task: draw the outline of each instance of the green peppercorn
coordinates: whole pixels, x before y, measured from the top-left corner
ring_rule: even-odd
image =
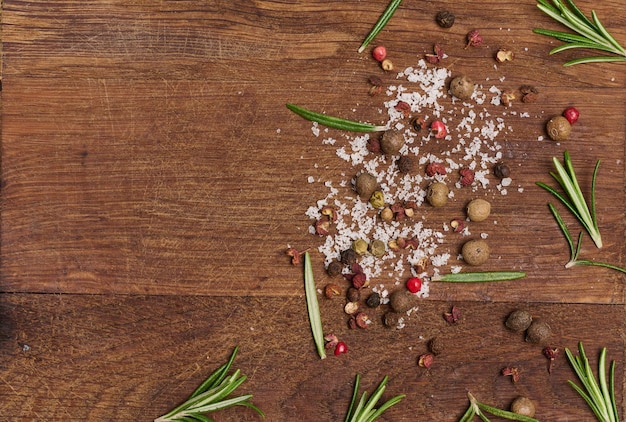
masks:
[[[373,241],[372,241],[369,248],[370,248],[370,253],[375,256],[379,258],[383,256],[384,255],[386,251],[386,247],[384,242],[380,240],[375,240]]]
[[[369,200],[369,202],[374,208],[378,209],[383,208],[385,204],[384,195],[382,191],[378,190],[377,190],[372,193],[372,194]]]
[[[364,255],[368,250],[368,246],[369,246],[367,241],[363,239],[358,239],[354,241],[352,245],[352,249],[356,252],[357,255]]]

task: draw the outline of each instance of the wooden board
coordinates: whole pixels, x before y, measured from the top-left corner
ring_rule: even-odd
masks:
[[[583,340],[594,360],[603,345],[617,362],[618,399],[624,403],[624,276],[595,266],[564,269],[570,251],[546,205],[551,197],[534,182],[550,182],[551,158],[571,152],[584,191],[589,192],[594,162],[601,159],[596,195],[604,247],[598,251],[585,236],[580,256],[624,266],[624,203],[625,75],[622,64],[561,65],[582,52],[547,53],[557,44],[530,31],[536,26],[559,29],[536,9],[534,2],[490,1],[456,3],[441,1],[404,2],[376,42],[386,45],[397,71],[416,65],[438,42],[449,56],[439,65],[454,74],[468,74],[488,93],[492,85],[505,92],[529,84],[540,90],[539,100],[533,104],[516,101],[508,108],[487,103],[478,110],[505,118],[506,128],[497,140],[513,172],[509,194],[503,195],[491,184],[489,190],[458,190],[441,212],[421,206],[419,219],[439,227],[458,217],[470,197],[481,195],[492,201],[493,218],[473,232],[486,234],[496,253],[480,270],[516,269],[528,273],[523,281],[474,285],[433,284],[404,330],[387,330],[379,324],[383,309],[373,311],[374,326],[366,332],[347,330],[341,299],[321,302],[325,330],[340,333],[351,344],[349,355],[317,361],[305,313],[301,268],[290,264],[286,248],[311,249],[318,288],[329,283],[318,248],[324,240],[308,232],[313,221],[304,213],[329,193],[325,181],[337,185],[363,169],[338,157],[337,148],[348,147],[354,135],[332,130],[315,137],[311,124],[284,108],[288,101],[335,116],[386,124],[385,104],[393,95],[368,96],[368,76],[377,75],[389,86],[415,87],[393,73],[384,73],[367,52],[355,52],[387,2],[195,2],[191,1],[135,2],[3,1],[3,71],[0,290],[1,411],[11,419],[152,420],[179,402],[239,344],[241,348],[240,366],[251,377],[244,387],[272,421],[314,415],[316,420],[342,419],[356,372],[370,390],[385,374],[390,376],[389,394],[406,393],[408,397],[381,420],[455,420],[463,413],[467,391],[504,408],[516,394],[527,394],[537,401],[539,420],[592,420],[591,414],[565,381],[574,377],[563,358],[549,377],[540,350],[505,331],[501,321],[515,306],[529,308],[554,324],[554,346],[574,348]],[[545,120],[574,104],[582,114],[568,142],[545,141]],[[578,1],[584,12],[594,8],[614,37],[626,44],[626,24],[620,1],[596,3]],[[428,339],[441,333],[456,343],[428,372],[415,364]],[[439,249],[452,255],[441,272],[463,264],[456,256],[464,238],[447,234]],[[440,316],[455,303],[464,310],[463,325],[448,327]],[[457,15],[455,26],[444,31],[433,21],[436,12],[447,8]],[[522,380],[516,385],[498,374],[502,367],[513,363],[523,368]],[[247,409],[223,411],[217,420],[257,420]],[[481,47],[465,48],[465,33],[477,27],[485,40]],[[510,48],[516,55],[513,62],[497,64],[492,56],[500,48]],[[391,275],[375,280],[391,291],[402,284]],[[421,152],[434,153],[445,144],[430,143]],[[572,232],[578,232],[575,220],[563,213]],[[440,104],[462,113],[447,97]]]

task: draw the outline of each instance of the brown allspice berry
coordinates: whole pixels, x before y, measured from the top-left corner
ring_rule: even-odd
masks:
[[[476,198],[469,202],[466,208],[467,215],[470,221],[476,222],[480,222],[485,220],[489,217],[491,209],[491,204],[487,200],[480,198]]]
[[[356,177],[355,184],[355,189],[359,196],[364,199],[369,200],[374,191],[376,191],[378,184],[376,177],[366,172],[360,174]]]
[[[470,265],[475,266],[483,264],[489,259],[490,253],[490,249],[486,241],[482,239],[475,239],[467,241],[463,246],[461,253],[466,263]]]
[[[389,299],[389,304],[392,310],[399,313],[405,313],[413,307],[413,301],[414,297],[406,290],[397,290],[391,293]]]
[[[382,152],[388,155],[397,155],[402,147],[404,146],[405,142],[404,136],[402,132],[396,129],[390,129],[385,131],[380,139],[380,144]]]
[[[459,99],[464,100],[469,100],[474,92],[475,87],[473,82],[465,75],[461,75],[452,79],[450,83],[450,90],[451,94]]]
[[[544,342],[550,337],[552,333],[550,325],[546,322],[542,320],[538,319],[532,321],[532,322],[526,331],[526,336],[525,340],[530,343],[539,344]]]
[[[434,207],[443,207],[447,202],[448,198],[449,190],[445,183],[441,182],[433,182],[428,188],[426,194],[426,198],[429,204]]]
[[[532,321],[532,316],[529,312],[525,310],[518,309],[511,312],[508,316],[506,320],[505,325],[509,330],[516,332],[522,332],[526,330],[531,325]]]
[[[515,398],[512,403],[510,408],[512,412],[521,415],[530,417],[534,417],[536,410],[534,403],[528,398],[523,396],[518,396],[520,397]]]
[[[571,131],[571,125],[567,119],[563,115],[559,115],[551,118],[546,124],[546,131],[549,137],[554,141],[558,142],[567,140],[569,138]]]

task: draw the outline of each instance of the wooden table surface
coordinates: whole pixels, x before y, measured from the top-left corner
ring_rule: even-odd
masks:
[[[490,405],[507,408],[514,397],[524,394],[535,401],[539,421],[592,421],[594,417],[566,381],[575,377],[562,352],[583,342],[594,366],[602,346],[617,364],[616,383],[620,414],[624,414],[624,275],[598,267],[564,268],[570,251],[546,205],[553,199],[534,182],[551,182],[552,159],[570,150],[585,194],[589,194],[594,161],[602,159],[596,190],[599,224],[605,246],[599,251],[585,235],[580,256],[624,266],[624,153],[626,100],[624,64],[561,65],[583,52],[547,53],[558,44],[531,31],[534,26],[562,29],[538,10],[533,0],[405,1],[375,41],[386,46],[395,71],[385,73],[366,51],[360,55],[356,49],[386,5],[386,1],[31,1],[3,0],[2,133],[0,319],[0,413],[3,420],[151,421],[179,403],[239,345],[236,367],[249,377],[237,392],[250,393],[269,421],[343,421],[356,374],[361,374],[363,388],[371,391],[386,374],[390,378],[384,398],[403,393],[407,397],[379,418],[384,421],[455,421],[468,406],[467,391]],[[448,56],[435,66],[472,77],[489,99],[475,109],[504,122],[496,141],[512,170],[508,194],[502,195],[492,174],[488,187],[456,188],[452,172],[447,179],[455,195],[441,211],[422,204],[414,217],[439,230],[462,213],[465,202],[475,195],[490,200],[493,210],[488,222],[472,226],[474,236],[484,232],[494,252],[479,271],[518,270],[528,273],[524,280],[470,285],[434,283],[400,330],[383,327],[381,320],[387,305],[369,311],[372,323],[368,329],[348,329],[343,298],[319,298],[324,329],[348,343],[348,354],[320,360],[315,351],[305,305],[302,267],[291,265],[286,248],[309,249],[319,290],[332,280],[324,272],[323,238],[309,233],[313,220],[305,213],[330,193],[326,181],[349,197],[351,188],[342,184],[364,168],[341,159],[337,150],[348,147],[357,135],[332,129],[315,137],[311,123],[285,109],[288,101],[331,115],[386,125],[387,103],[397,100],[394,92],[368,96],[368,76],[379,76],[386,86],[402,85],[410,92],[419,88],[396,73],[418,64],[437,42]],[[503,327],[506,315],[520,307],[549,322],[554,333],[547,343],[533,346]],[[593,8],[620,43],[626,43],[626,17],[621,0],[576,2],[587,14]],[[568,141],[547,141],[544,126],[549,117],[574,104],[582,114]],[[535,103],[491,104],[491,85],[504,92],[524,85],[536,86],[540,95]],[[472,270],[456,257],[464,237],[447,231],[437,249],[452,256],[438,271]],[[416,364],[431,337],[444,338],[445,349],[428,370]],[[214,415],[217,421],[260,420],[249,408],[232,408]],[[407,263],[402,277],[384,274],[371,282],[390,291],[401,288],[409,269]],[[448,9],[457,15],[453,28],[443,30],[435,22],[435,13]],[[557,346],[561,352],[550,375],[542,346]],[[484,39],[482,46],[465,48],[465,33],[478,28]],[[516,53],[513,62],[497,64],[493,54],[501,47]],[[468,113],[448,96],[438,100],[447,113]],[[455,305],[463,312],[460,322],[450,325],[441,316]],[[507,365],[521,369],[517,384],[499,373]],[[422,147],[421,156],[450,146],[432,141]],[[581,228],[560,208],[574,235]],[[348,281],[334,279],[345,291]],[[421,112],[432,120],[432,108]]]

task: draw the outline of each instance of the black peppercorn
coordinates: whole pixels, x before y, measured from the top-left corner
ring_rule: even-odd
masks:
[[[354,264],[357,260],[358,255],[357,254],[352,248],[345,250],[341,252],[341,262],[346,265],[350,265]]]
[[[408,156],[401,156],[396,162],[398,169],[400,173],[406,174],[411,172],[413,168],[413,160]]]
[[[449,28],[453,26],[455,19],[455,15],[448,11],[443,11],[438,13],[437,12],[436,19],[437,23],[443,28]]]
[[[327,269],[327,272],[329,276],[333,277],[337,276],[341,274],[343,270],[343,264],[339,261],[334,261],[329,264],[329,265]]]
[[[504,163],[500,162],[495,165],[493,171],[495,176],[500,179],[506,178],[510,176],[510,168]]]
[[[381,301],[380,294],[375,292],[368,296],[368,297],[366,301],[367,306],[373,308],[375,308],[379,306]]]
[[[391,328],[396,328],[400,322],[400,315],[394,312],[388,312],[384,314],[383,319],[383,323],[386,327]]]
[[[346,293],[346,297],[349,302],[355,303],[359,301],[360,299],[360,290],[354,287],[349,287],[351,288],[348,288]]]

